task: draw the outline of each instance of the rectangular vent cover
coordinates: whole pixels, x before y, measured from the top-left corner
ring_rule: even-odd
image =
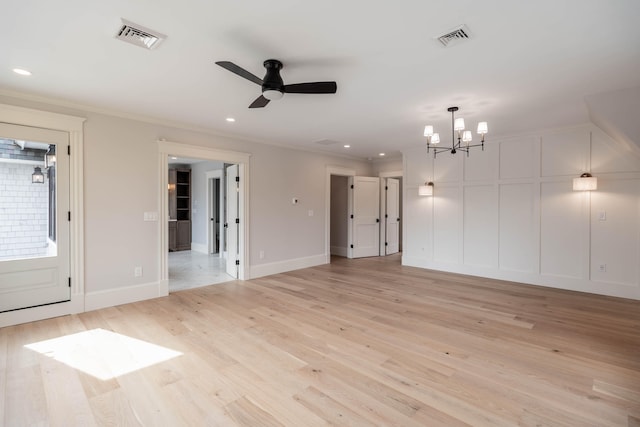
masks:
[[[469,39],[470,35],[469,30],[467,26],[463,24],[436,38],[443,46],[447,47],[456,43],[462,41]]]
[[[116,35],[117,39],[151,50],[157,48],[159,45],[167,36],[126,20],[122,18],[123,25]]]

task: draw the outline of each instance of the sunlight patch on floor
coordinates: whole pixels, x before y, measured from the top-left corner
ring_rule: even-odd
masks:
[[[101,380],[109,380],[171,359],[182,355],[182,353],[157,345],[99,328],[26,345],[25,347],[49,357]]]

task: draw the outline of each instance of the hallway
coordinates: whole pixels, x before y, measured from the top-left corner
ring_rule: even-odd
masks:
[[[231,276],[225,273],[225,258],[219,258],[217,254],[211,255],[204,254],[192,251],[180,251],[178,252],[169,252],[168,256],[169,274],[169,292],[173,292],[236,280]]]

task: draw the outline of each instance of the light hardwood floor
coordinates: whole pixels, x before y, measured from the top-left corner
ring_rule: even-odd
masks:
[[[333,259],[331,264],[243,282],[232,282],[174,293],[169,297],[0,329],[0,418],[6,426],[38,425],[251,426],[516,426],[640,426],[640,302],[448,274],[400,266],[398,256],[357,260]],[[148,356],[165,354],[158,346],[148,353],[126,336],[175,351],[163,362],[118,375],[118,365],[135,366]],[[66,351],[54,348],[48,340],[64,337],[85,337],[84,331],[120,334],[107,343],[73,341]],[[99,369],[91,375],[57,360],[72,356]]]

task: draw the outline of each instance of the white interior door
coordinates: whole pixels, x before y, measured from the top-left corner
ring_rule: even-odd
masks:
[[[387,255],[393,254],[399,252],[399,236],[400,224],[399,201],[399,179],[386,178],[385,193],[385,232],[384,253]]]
[[[68,133],[16,125],[0,124],[0,145],[3,149],[3,155],[0,161],[0,312],[8,311],[67,301],[70,301],[70,231],[69,220],[70,204],[69,191],[70,185],[69,178]],[[51,156],[49,163],[45,165],[44,159],[47,150]],[[34,182],[34,175],[41,177],[42,182]]]
[[[380,178],[374,177],[365,177],[355,176],[349,178],[349,227],[348,258],[354,258],[374,256],[379,256],[380,228]]]
[[[239,219],[238,211],[239,213],[239,199],[238,195],[239,187],[238,177],[239,177],[238,165],[233,165],[226,168],[226,224],[226,272],[234,278],[238,278],[238,266],[236,262],[239,259],[238,254],[239,229],[238,225]]]

